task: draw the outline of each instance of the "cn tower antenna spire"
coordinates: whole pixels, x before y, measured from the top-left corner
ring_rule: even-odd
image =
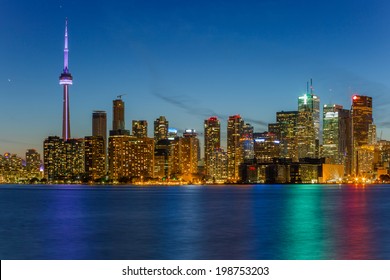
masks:
[[[64,68],[59,78],[59,84],[63,86],[63,118],[62,133],[62,137],[64,141],[71,139],[70,128],[70,121],[69,98],[69,87],[72,83],[73,78],[70,72],[69,73],[68,62],[68,21],[66,17],[65,24],[64,49]]]
[[[64,50],[64,73],[68,73],[68,50],[68,20],[66,17],[65,22],[65,27]]]

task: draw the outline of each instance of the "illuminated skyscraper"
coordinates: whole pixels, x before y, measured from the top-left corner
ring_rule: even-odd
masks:
[[[165,116],[161,116],[155,120],[154,123],[154,139],[156,144],[159,140],[166,139],[168,138],[168,133],[169,123],[166,119]]]
[[[240,115],[236,115],[232,116],[229,116],[227,127],[227,143],[228,165],[228,180],[232,182],[237,182],[239,179],[239,167],[243,160],[242,150],[240,145],[240,141],[242,134],[242,130],[244,122]]]
[[[372,109],[372,97],[356,95],[352,96],[352,105],[351,112],[352,110],[353,132],[353,137],[354,147],[358,147],[369,143],[369,138],[368,140],[370,124],[371,125],[373,124]]]
[[[352,105],[351,109],[352,115],[352,122],[353,144],[353,150],[354,148],[353,157],[353,170],[354,174],[359,174],[358,165],[362,166],[362,164],[357,162],[357,154],[358,148],[364,145],[368,145],[370,141],[369,140],[369,133],[370,127],[373,123],[372,110],[372,97],[357,95],[353,95],[352,100]]]
[[[26,169],[28,173],[28,176],[32,178],[35,177],[37,177],[37,179],[40,175],[40,169],[41,165],[40,154],[34,149],[28,149],[26,153]]]
[[[44,148],[43,146],[44,153],[44,177],[50,182],[58,179],[62,176],[64,167],[63,153],[64,151],[64,144],[63,140],[56,136],[50,136],[44,140]]]
[[[194,177],[198,171],[198,158],[199,140],[197,137],[197,132],[193,129],[188,129],[183,133],[183,137],[180,144],[181,152],[181,166],[183,177],[186,181],[193,181]]]
[[[171,172],[171,144],[172,140],[164,139],[158,141],[155,146],[154,155],[154,174],[157,178],[166,180],[170,178]]]
[[[280,154],[280,142],[275,134],[268,132],[265,132],[261,133],[255,133],[254,136],[254,151],[257,162],[262,163],[269,163],[273,162],[273,158],[278,158]]]
[[[103,178],[106,174],[106,149],[104,140],[102,136],[90,136],[84,138],[85,146],[84,150],[85,156],[85,172],[87,176],[90,180],[95,180]]]
[[[71,139],[64,141],[56,136],[49,136],[44,142],[44,170],[45,178],[49,181],[75,181],[80,180],[82,175],[84,172],[84,143],[83,139]]]
[[[153,172],[154,162],[154,142],[152,138],[137,138],[133,136],[124,135],[109,136],[109,175],[112,180],[119,181],[128,182],[132,179],[141,181],[147,178],[153,177],[154,171]]]
[[[247,123],[243,125],[242,129],[242,133],[240,141],[240,143],[242,151],[242,156],[243,160],[250,160],[254,158],[254,149],[253,126],[252,126],[248,123]]]
[[[278,126],[276,132],[279,132],[276,135],[278,140],[280,140],[280,157],[284,158],[288,158],[295,162],[298,161],[297,144],[296,132],[297,128],[298,112],[296,111],[282,111],[276,113],[276,117]]]
[[[64,66],[63,71],[60,76],[59,79],[59,84],[64,86],[63,87],[63,116],[62,137],[63,141],[65,141],[71,138],[70,127],[70,121],[69,98],[69,86],[73,84],[72,83],[73,78],[70,72],[69,73],[68,62],[68,37],[67,20],[66,18],[65,27],[65,32],[64,55]]]
[[[210,117],[210,118],[204,121],[204,147],[205,167],[206,175],[212,176],[213,172],[210,168],[210,164],[211,164],[210,160],[214,150],[220,148],[220,139],[221,135],[220,126],[220,122],[217,117]]]
[[[323,137],[322,156],[328,159],[329,163],[334,164],[340,164],[344,165],[345,174],[350,174],[352,154],[351,119],[350,111],[345,109],[341,105],[331,104],[325,104],[323,108]]]
[[[210,173],[209,175],[211,180],[216,183],[223,183],[227,181],[228,177],[228,157],[227,152],[226,152],[221,148],[217,148],[211,153],[210,158],[210,168],[209,166]]]
[[[147,137],[148,125],[147,121],[145,120],[133,120],[132,123],[132,135],[138,138],[142,138]]]
[[[319,158],[319,152],[320,110],[320,101],[319,97],[313,94],[312,82],[311,81],[310,91],[309,86],[306,93],[298,98],[298,114],[296,135],[297,139],[298,157],[301,158],[307,157],[314,158]]]

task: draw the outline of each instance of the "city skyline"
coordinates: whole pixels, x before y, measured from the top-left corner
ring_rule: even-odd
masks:
[[[172,1],[173,7],[152,1],[150,5],[135,1],[125,4],[110,3],[105,11],[100,1],[93,6],[68,2],[52,4],[41,10],[42,6],[22,1],[25,7],[13,19],[17,6],[13,1],[5,4],[6,15],[2,18],[14,32],[0,30],[3,41],[0,52],[4,66],[0,69],[3,80],[0,84],[4,104],[1,116],[0,152],[24,154],[27,149],[34,148],[42,154],[42,141],[49,135],[61,135],[61,90],[56,82],[63,49],[63,24],[65,17],[69,18],[71,68],[77,79],[72,89],[71,108],[72,137],[79,138],[91,135],[91,113],[96,110],[108,111],[108,124],[112,119],[111,101],[120,94],[126,103],[125,121],[128,130],[132,120],[147,120],[150,125],[158,116],[165,116],[172,127],[182,130],[193,128],[202,133],[204,119],[216,115],[221,120],[222,146],[226,147],[226,129],[228,116],[239,114],[259,132],[267,130],[266,123],[275,123],[275,112],[296,110],[298,96],[305,92],[307,79],[314,78],[314,93],[321,98],[321,104],[339,103],[349,110],[352,93],[374,97],[374,120],[378,132],[383,132],[383,139],[390,139],[385,112],[389,102],[385,95],[390,92],[386,79],[386,46],[390,43],[385,35],[386,17],[379,17],[388,3],[376,3],[366,6],[363,2],[337,5],[336,2],[321,3],[314,14],[323,20],[331,10],[335,16],[322,23],[317,19],[310,24],[298,19],[303,14],[312,19],[311,8],[306,7],[306,1],[302,1],[295,7],[288,3],[250,2],[241,5],[202,3],[198,7],[193,4]],[[370,14],[364,20],[353,16],[370,7]],[[317,49],[300,43],[300,38],[307,39],[307,43],[320,43]],[[91,7],[91,15],[85,18],[83,12]],[[352,19],[356,27],[348,24],[347,19]],[[331,38],[339,48],[328,42]],[[289,15],[279,23],[284,15]],[[152,135],[150,126],[148,136]]]

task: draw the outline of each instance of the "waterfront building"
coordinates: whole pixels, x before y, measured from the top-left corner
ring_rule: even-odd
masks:
[[[85,173],[86,177],[90,180],[96,180],[103,179],[106,175],[106,151],[105,144],[104,140],[102,136],[88,136],[84,138],[85,146],[84,150],[85,160]]]
[[[84,173],[84,143],[83,139],[69,139],[65,141],[57,136],[50,136],[44,140],[44,177],[50,182],[60,181],[62,182],[82,180],[80,179]]]
[[[112,180],[126,183],[132,181],[143,181],[153,177],[154,175],[154,142],[152,138],[137,138],[133,136],[124,135],[109,136],[109,175]]]
[[[181,157],[180,155],[182,177],[185,181],[192,182],[196,178],[198,171],[198,160],[199,140],[197,136],[197,132],[193,129],[187,129],[183,134],[183,138],[180,139],[180,149]]]
[[[171,143],[173,140],[166,139],[162,139],[157,142],[155,146],[154,155],[154,176],[161,180],[167,180],[170,178],[171,172]]]
[[[214,116],[209,118],[204,121],[204,148],[205,168],[205,172],[207,176],[213,176],[214,172],[211,167],[211,157],[215,149],[221,148],[220,147],[221,139],[221,135],[220,120],[216,117]]]
[[[257,162],[272,162],[274,158],[278,158],[280,154],[280,142],[275,134],[268,132],[264,132],[262,133],[254,133],[254,154]]]
[[[30,178],[40,178],[41,176],[41,161],[40,154],[34,149],[28,149],[26,153],[26,167],[27,177]]]
[[[242,129],[244,122],[240,115],[232,115],[234,116],[229,116],[227,128],[227,143],[228,165],[228,180],[232,182],[237,182],[239,179],[239,165],[243,162],[242,151],[240,144],[240,140],[242,135]]]
[[[365,178],[366,179],[372,179],[374,176],[374,166],[375,146],[373,145],[363,145],[356,148],[356,174],[360,177],[359,179]]]
[[[223,150],[225,149],[219,148],[215,148],[213,152],[210,154],[209,161],[209,177],[211,182],[216,183],[223,183],[227,181],[228,179],[228,155],[226,151]]]
[[[23,160],[15,154],[12,154],[7,152],[3,155],[0,155],[0,183],[17,183],[22,182],[28,178],[29,180],[28,175],[23,167]]]

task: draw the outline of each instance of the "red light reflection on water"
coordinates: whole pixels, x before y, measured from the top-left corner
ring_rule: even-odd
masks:
[[[343,205],[342,216],[340,220],[340,230],[339,235],[341,239],[339,244],[338,255],[340,259],[373,259],[374,257],[372,253],[373,246],[372,233],[370,229],[370,223],[368,213],[368,209],[366,193],[366,188],[370,186],[362,185],[351,185],[344,194],[343,201]]]

